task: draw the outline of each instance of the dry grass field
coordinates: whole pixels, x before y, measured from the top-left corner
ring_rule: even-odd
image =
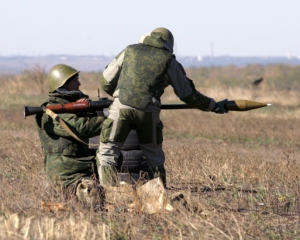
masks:
[[[0,181],[0,239],[224,239],[300,239],[300,89],[277,89],[271,81],[257,88],[243,84],[242,87],[213,84],[208,86],[209,78],[203,85],[199,82],[195,82],[199,90],[217,100],[227,99],[245,99],[271,103],[273,107],[268,107],[245,112],[230,112],[224,115],[220,115],[193,110],[164,110],[161,115],[164,125],[164,148],[166,159],[168,194],[178,193],[178,200],[171,203],[175,211],[163,211],[153,214],[147,214],[139,212],[127,212],[119,202],[116,208],[106,211],[94,212],[83,207],[74,201],[65,202],[60,195],[56,195],[46,187],[46,178],[41,148],[33,117],[23,118],[23,105],[38,106],[46,99],[45,93],[41,93],[41,88],[47,89],[44,83],[22,75],[1,77],[0,126],[0,158],[1,162]],[[93,100],[97,100],[97,74],[82,74],[82,90],[90,95]],[[58,202],[66,206],[66,211],[42,211],[41,201]],[[167,89],[162,103],[180,103],[171,89]]]

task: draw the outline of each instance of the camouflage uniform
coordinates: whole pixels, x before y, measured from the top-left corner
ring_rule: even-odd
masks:
[[[147,162],[150,167],[149,174],[150,178],[161,177],[165,185],[166,179],[164,166],[165,158],[162,148],[163,136],[162,134],[163,124],[160,119],[160,98],[167,86],[171,85],[175,93],[182,101],[203,111],[211,111],[216,104],[214,100],[202,94],[196,90],[192,81],[187,78],[184,70],[173,54],[173,46],[159,33],[154,32],[141,37],[139,44],[130,45],[121,52],[106,68],[100,80],[100,84],[103,90],[114,97],[115,99],[109,111],[109,115],[103,124],[102,131],[100,135],[100,145],[97,154],[97,161],[99,177],[102,184],[114,184],[113,178],[115,173],[114,169],[118,167],[118,158],[120,154],[120,149],[131,129],[136,129],[139,141]]]
[[[47,175],[57,187],[64,189],[77,182],[77,180],[84,178],[91,178],[93,174],[97,174],[95,158],[96,154],[95,149],[89,149],[88,146],[74,139],[60,124],[45,113],[36,115],[36,121],[43,151],[44,153],[44,161]],[[58,114],[59,116],[80,139],[87,143],[88,143],[89,138],[99,135],[101,130],[102,124],[105,118],[96,115],[96,113],[85,113],[64,113]],[[89,97],[78,90],[74,91],[69,91],[61,87],[49,94],[49,100],[42,105],[43,106],[58,104],[64,104],[70,102],[74,102],[81,98],[87,98]]]

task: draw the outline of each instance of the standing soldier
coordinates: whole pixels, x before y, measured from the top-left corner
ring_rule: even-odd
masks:
[[[106,185],[117,185],[116,169],[119,167],[118,159],[121,152],[120,150],[130,130],[135,129],[137,133],[140,144],[149,166],[149,170],[148,174],[150,179],[160,177],[166,187],[166,172],[164,167],[165,157],[162,148],[163,136],[162,134],[163,124],[160,119],[160,107],[161,103],[160,98],[163,93],[165,88],[169,85],[173,87],[175,94],[184,102],[203,111],[220,113],[221,114],[227,112],[224,106],[226,102],[225,100],[217,103],[213,99],[206,96],[197,91],[192,81],[188,78],[182,66],[175,58],[173,54],[174,39],[172,34],[167,28],[156,28],[150,33],[146,34],[140,38],[139,44],[129,45],[107,66],[100,80],[100,85],[105,92],[114,97],[114,101],[110,109],[108,118],[104,121],[102,131],[100,135],[100,145],[97,154],[97,158],[98,172],[101,184]]]
[[[79,113],[63,113],[57,114],[61,120],[65,123],[78,138],[78,141],[70,135],[70,131],[66,130],[59,122],[55,120],[46,113],[36,115],[36,121],[43,151],[46,171],[49,178],[57,188],[65,190],[68,189],[76,192],[75,188],[79,189],[78,184],[85,182],[85,187],[91,183],[92,178],[96,179],[97,171],[95,158],[97,150],[88,148],[88,142],[89,138],[99,135],[101,130],[102,125],[105,118],[99,116],[95,113],[89,113],[81,112]],[[46,106],[58,104],[65,104],[71,102],[89,101],[89,96],[82,93],[79,89],[80,84],[79,79],[79,71],[69,66],[62,64],[58,64],[49,71],[47,78],[50,90],[48,100],[41,105]]]

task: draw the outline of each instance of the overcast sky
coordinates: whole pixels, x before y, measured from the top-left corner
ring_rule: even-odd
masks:
[[[5,0],[0,0],[0,56],[19,55],[40,55],[59,54],[82,55],[100,55],[113,56],[117,54],[126,46],[137,42],[140,36],[158,27],[165,27],[171,30],[175,38],[175,54],[182,56],[205,56],[213,54],[217,56],[225,55],[238,56],[300,56],[300,0],[154,0],[148,1],[138,0]]]

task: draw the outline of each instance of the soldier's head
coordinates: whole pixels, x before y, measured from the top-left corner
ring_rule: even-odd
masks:
[[[155,29],[150,33],[158,33],[163,34],[161,35],[165,38],[164,39],[169,46],[170,44],[171,49],[173,49],[174,45],[174,38],[172,33],[168,29],[161,27]]]
[[[70,91],[75,90],[79,90],[79,86],[81,85],[79,81],[79,71],[67,65],[63,64],[58,64],[51,68],[47,76],[47,79],[50,90],[50,92],[52,92],[58,88],[63,87]]]

